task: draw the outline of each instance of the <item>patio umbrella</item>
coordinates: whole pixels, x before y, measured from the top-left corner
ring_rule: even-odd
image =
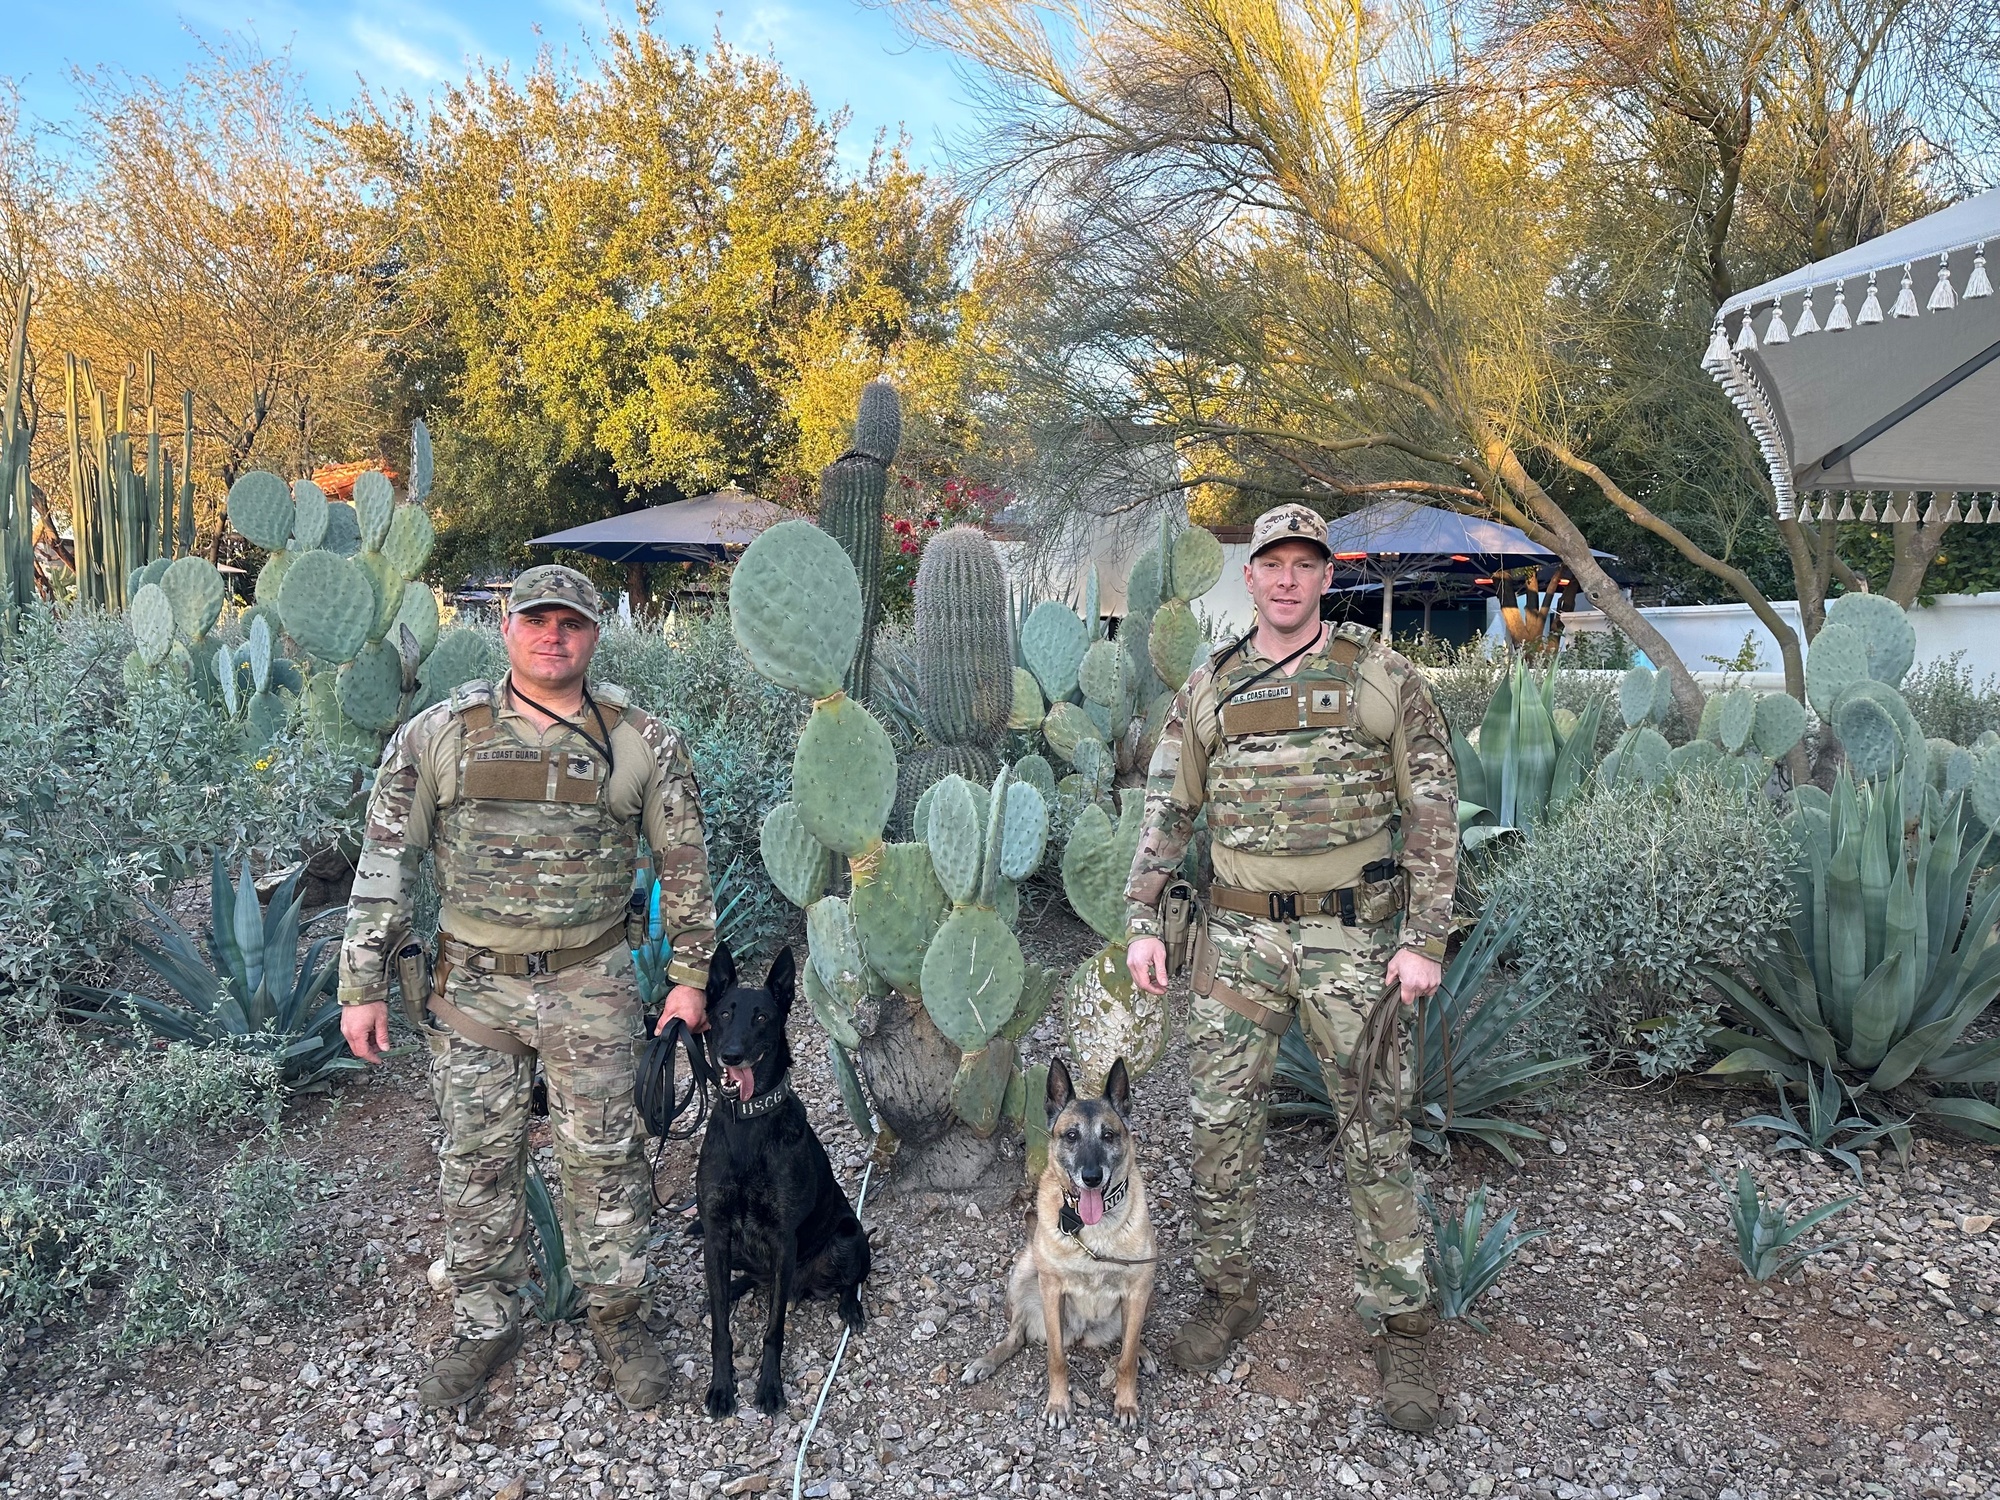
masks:
[[[1768,465],[1781,519],[1797,515],[1799,495],[1826,492],[1818,518],[1853,519],[1851,491],[1897,493],[1884,520],[1916,520],[1914,491],[1946,497],[1946,518],[1980,519],[1977,499],[1959,511],[1959,496],[2000,486],[2000,298],[1995,298],[1984,252],[1989,239],[2000,254],[2000,189],[1970,199],[1730,298],[1717,313],[1704,362],[1752,428]],[[1843,492],[1840,515],[1830,515],[1835,491]],[[1861,519],[1875,519],[1871,492]]]
[[[580,551],[625,564],[723,561],[770,526],[795,514],[733,487],[693,499],[645,508],[530,540],[530,546]]]

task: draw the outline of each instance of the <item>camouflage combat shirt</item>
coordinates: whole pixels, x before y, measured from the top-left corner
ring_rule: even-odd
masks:
[[[1156,903],[1180,867],[1200,810],[1208,808],[1215,877],[1224,884],[1248,890],[1323,891],[1352,886],[1370,862],[1395,857],[1407,876],[1408,896],[1400,944],[1441,959],[1449,929],[1457,866],[1456,781],[1447,728],[1419,672],[1365,627],[1344,624],[1303,657],[1292,677],[1275,670],[1253,641],[1219,652],[1194,672],[1171,706],[1149,768],[1142,837],[1126,890],[1131,935],[1159,936]],[[1232,704],[1231,729],[1225,733],[1224,704]],[[1296,710],[1298,722],[1275,723]]]
[[[344,1005],[388,1000],[394,947],[410,918],[410,878],[426,849],[435,851],[442,904],[440,927],[465,943],[503,953],[530,953],[582,946],[623,921],[637,863],[637,835],[644,834],[661,887],[661,915],[674,949],[668,973],[675,983],[705,986],[715,923],[697,790],[687,750],[676,731],[609,684],[590,689],[610,725],[610,764],[586,738],[562,723],[542,730],[513,706],[503,680],[471,684],[402,725],[386,746],[370,801],[341,955],[339,997]]]

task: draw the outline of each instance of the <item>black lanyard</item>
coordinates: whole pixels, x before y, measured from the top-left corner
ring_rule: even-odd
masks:
[[[616,766],[611,744],[611,732],[605,725],[601,709],[586,686],[583,693],[584,702],[595,718],[599,729],[604,731],[605,738],[601,741],[592,736],[581,722],[571,720],[541,704],[519,689],[510,676],[507,683],[508,694],[540,713],[578,734],[605,759],[607,766],[607,780]]]

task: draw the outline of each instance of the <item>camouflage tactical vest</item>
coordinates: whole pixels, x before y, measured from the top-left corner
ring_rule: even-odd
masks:
[[[1217,672],[1214,688],[1217,746],[1208,763],[1207,814],[1213,837],[1223,846],[1255,854],[1311,855],[1354,843],[1387,828],[1399,811],[1391,747],[1365,734],[1354,699],[1365,643],[1351,635],[1337,632],[1324,648],[1288,678],[1265,662],[1234,658]]]
[[[615,818],[607,800],[610,764],[579,735],[565,734],[545,748],[518,734],[514,722],[495,715],[493,684],[474,683],[454,694],[452,710],[463,728],[454,799],[439,809],[434,851],[441,896],[449,907],[486,922],[564,928],[600,923],[621,911],[629,897],[637,855],[635,822]],[[608,703],[604,728],[614,728],[621,715]]]

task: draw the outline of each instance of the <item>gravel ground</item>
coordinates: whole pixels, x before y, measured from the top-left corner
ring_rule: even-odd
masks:
[[[1374,1413],[1374,1369],[1347,1305],[1350,1230],[1321,1126],[1274,1135],[1262,1194],[1268,1317],[1234,1366],[1202,1379],[1166,1369],[1142,1381],[1143,1427],[1123,1434],[1093,1379],[1103,1354],[1078,1355],[1078,1421],[1058,1434],[1040,1425],[1045,1372],[1032,1349],[979,1388],[959,1386],[956,1373],[1002,1331],[1002,1277],[1021,1240],[1025,1195],[1002,1189],[975,1199],[902,1193],[878,1176],[863,1210],[876,1248],[865,1335],[850,1344],[807,1459],[804,1494],[829,1500],[913,1495],[1238,1497],[1667,1496],[1730,1500],[1839,1495],[2000,1497],[2000,1225],[2000,1157],[1960,1144],[1920,1141],[1909,1169],[1868,1159],[1864,1197],[1832,1230],[1852,1240],[1785,1286],[1753,1287],[1735,1267],[1720,1190],[1742,1162],[1797,1215],[1853,1188],[1852,1178],[1726,1124],[1765,1106],[1756,1092],[1592,1086],[1519,1170],[1476,1147],[1429,1165],[1432,1193],[1452,1205],[1481,1182],[1528,1227],[1548,1227],[1484,1306],[1490,1337],[1453,1325],[1437,1340],[1455,1423],[1428,1440],[1391,1432]],[[655,1412],[625,1413],[576,1325],[537,1329],[469,1424],[417,1411],[414,1380],[449,1319],[425,1272],[441,1249],[431,1118],[414,1058],[347,1092],[307,1140],[328,1181],[303,1237],[317,1260],[225,1342],[106,1364],[83,1337],[15,1346],[0,1401],[0,1495],[182,1497],[652,1497],[688,1500],[791,1489],[793,1457],[840,1331],[828,1305],[800,1309],[787,1326],[788,1413],[711,1422],[699,1410],[707,1374],[698,1249],[664,1213],[653,1324],[684,1382]],[[1179,1046],[1135,1088],[1136,1116],[1164,1261],[1149,1337],[1163,1345],[1195,1296],[1183,1240],[1188,1136],[1185,1061]],[[858,1186],[865,1156],[839,1105],[814,1022],[802,1007],[793,1020],[800,1088],[845,1183]],[[658,1173],[664,1197],[691,1193],[692,1150],[670,1149]],[[753,1298],[737,1310],[739,1369],[751,1380],[760,1314]],[[1029,1050],[1045,1056],[1059,1041],[1047,1020]]]

